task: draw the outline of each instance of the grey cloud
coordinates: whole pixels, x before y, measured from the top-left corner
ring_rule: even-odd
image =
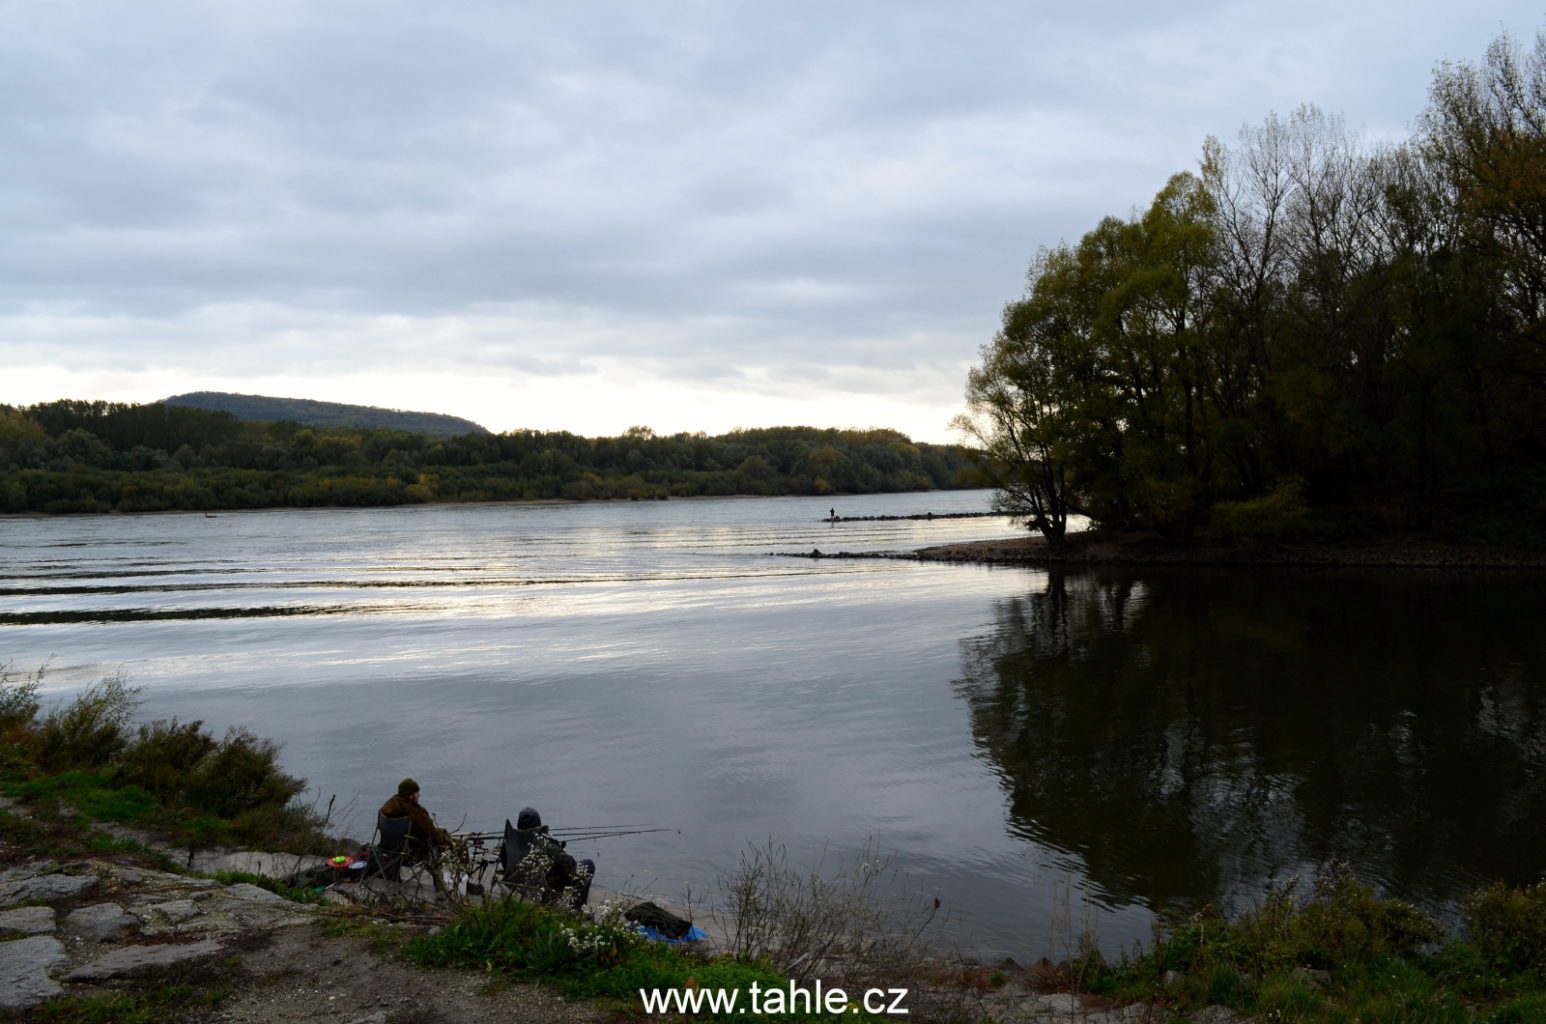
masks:
[[[1146,202],[1171,173],[1194,165],[1203,138],[1314,100],[1374,132],[1397,132],[1422,106],[1429,68],[1441,57],[1476,57],[1500,23],[1532,33],[1540,12],[1520,2],[1484,13],[1437,3],[1367,6],[1312,2],[1292,11],[1215,0],[1180,4],[640,4],[530,5],[71,3],[0,8],[0,357],[171,363],[236,372],[281,359],[325,369],[364,358],[409,368],[431,336],[446,363],[526,374],[571,373],[607,356],[649,361],[680,380],[729,380],[751,368],[830,386],[910,392],[922,373],[955,373],[941,388],[959,394],[959,368],[989,336],[1035,250]],[[382,338],[379,319],[394,315],[415,326]]]

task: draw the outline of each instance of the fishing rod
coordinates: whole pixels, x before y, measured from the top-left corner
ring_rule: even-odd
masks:
[[[594,826],[537,826],[548,828],[550,832],[556,833],[569,832],[595,832],[617,830],[652,828],[653,826],[643,823],[631,823],[629,824],[617,824]],[[502,832],[492,830],[485,832],[476,832],[458,833],[466,835],[487,835],[502,834]]]
[[[650,824],[636,824],[560,824],[560,826],[546,826],[547,831],[557,834],[561,832],[611,832],[617,829],[650,829],[655,827]],[[467,835],[493,835],[493,832],[467,832]]]
[[[666,832],[675,832],[680,835],[680,828],[649,828],[633,830],[601,832],[584,834],[562,833],[556,835],[567,840],[583,841],[583,840]]]
[[[580,829],[548,830],[548,834],[554,838],[579,841],[595,839],[676,831],[680,835],[680,829],[667,827],[647,827],[630,829]],[[506,834],[502,831],[495,832],[454,833],[457,838],[468,841],[487,840],[502,840]]]

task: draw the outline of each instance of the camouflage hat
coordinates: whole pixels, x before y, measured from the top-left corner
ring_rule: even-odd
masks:
[[[400,782],[397,793],[401,797],[406,798],[420,791],[420,786],[413,778],[405,778]]]

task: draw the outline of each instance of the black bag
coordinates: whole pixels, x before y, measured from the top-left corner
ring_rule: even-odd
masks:
[[[625,910],[624,918],[635,924],[650,928],[664,935],[669,939],[676,940],[683,938],[692,928],[691,922],[680,918],[650,901],[644,901]]]

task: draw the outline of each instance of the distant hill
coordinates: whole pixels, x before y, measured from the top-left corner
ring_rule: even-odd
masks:
[[[444,414],[409,411],[313,400],[202,391],[173,396],[164,400],[164,404],[227,412],[247,421],[291,421],[314,427],[377,428],[399,430],[434,436],[453,436],[471,433],[490,433],[486,428],[469,420]]]

